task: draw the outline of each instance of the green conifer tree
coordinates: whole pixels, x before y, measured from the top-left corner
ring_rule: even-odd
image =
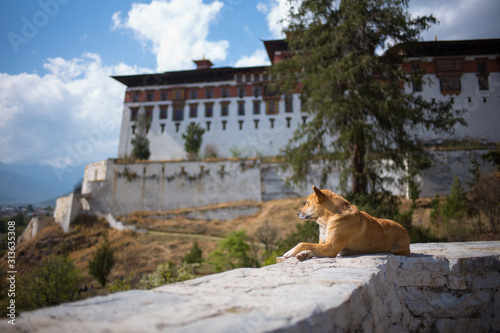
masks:
[[[437,20],[432,16],[412,17],[408,11],[408,0],[339,0],[329,1],[307,0],[291,0],[293,5],[288,18],[287,40],[292,56],[275,64],[271,71],[277,87],[282,92],[294,91],[300,82],[303,107],[309,114],[307,124],[300,126],[291,142],[283,151],[284,158],[292,172],[291,181],[296,183],[304,180],[304,175],[308,175],[311,161],[320,161],[324,176],[336,169],[342,172],[341,181],[345,192],[349,188],[355,194],[382,190],[388,179],[387,174],[408,173],[415,178],[419,171],[429,166],[429,154],[424,149],[419,135],[420,129],[437,133],[451,133],[456,123],[465,124],[461,110],[454,110],[451,101],[441,102],[431,102],[424,100],[420,94],[407,94],[401,88],[406,84],[422,84],[423,71],[405,72],[401,66],[405,51],[416,45],[421,33]],[[388,48],[397,44],[400,48]],[[347,187],[348,180],[353,183]],[[407,170],[410,164],[413,170]]]

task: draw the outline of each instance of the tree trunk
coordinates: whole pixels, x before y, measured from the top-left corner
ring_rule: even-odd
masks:
[[[354,135],[353,150],[353,189],[352,187],[353,194],[362,193],[367,193],[367,178],[364,172],[365,167],[365,163],[364,159],[366,154],[365,149],[364,135],[362,129]]]

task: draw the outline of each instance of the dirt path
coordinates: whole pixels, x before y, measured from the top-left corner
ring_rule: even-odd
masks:
[[[207,240],[211,241],[218,242],[224,239],[223,237],[207,236],[205,235],[195,234],[177,233],[158,231],[147,229],[146,228],[147,233],[154,235],[161,235],[167,237],[179,238],[196,239]],[[265,245],[261,243],[250,243],[246,242],[250,245],[253,244],[260,247],[265,247]]]

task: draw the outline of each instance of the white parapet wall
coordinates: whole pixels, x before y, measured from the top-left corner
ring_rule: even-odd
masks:
[[[300,262],[292,258],[281,263],[258,269],[239,269],[161,287],[150,291],[132,290],[21,314],[13,327],[4,320],[0,324],[0,331],[5,332],[429,332],[495,332],[500,330],[500,242],[472,242],[468,243],[446,243],[412,244],[410,257],[379,254],[316,259]]]

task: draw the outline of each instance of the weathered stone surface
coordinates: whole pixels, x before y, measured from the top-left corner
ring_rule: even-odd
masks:
[[[20,243],[28,240],[36,236],[37,233],[41,230],[48,226],[49,226],[55,222],[49,218],[43,218],[33,217],[30,221],[25,229],[19,238],[18,237],[17,243]]]
[[[483,332],[500,330],[500,297],[499,286],[500,242],[417,244],[411,246],[412,254],[408,257],[381,254],[373,255],[313,259],[300,262],[294,258],[259,269],[240,269],[165,286],[149,291],[132,290],[21,314],[16,320],[16,326],[9,325],[6,320],[0,321],[0,331],[5,332],[243,332],[324,332],[341,331],[396,332],[432,331],[445,332]]]

